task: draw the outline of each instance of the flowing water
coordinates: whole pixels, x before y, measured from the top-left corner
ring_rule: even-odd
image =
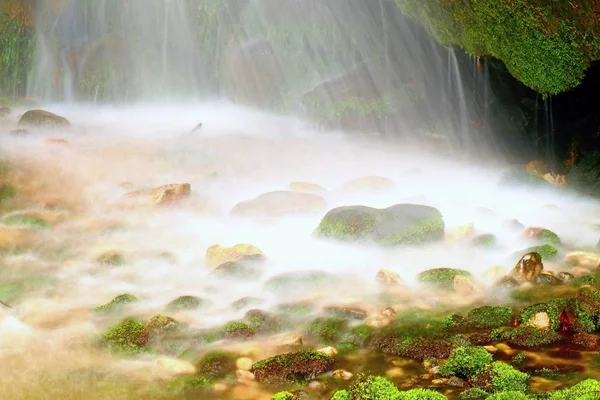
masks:
[[[519,232],[507,228],[506,221],[517,218],[524,226],[541,226],[557,232],[568,248],[589,249],[596,244],[599,203],[552,189],[515,188],[500,184],[507,166],[497,163],[472,165],[397,141],[359,137],[335,131],[315,131],[305,122],[218,102],[191,105],[89,106],[49,105],[45,108],[70,118],[73,128],[49,131],[32,129],[28,136],[9,136],[22,110],[17,110],[0,126],[1,148],[15,170],[7,177],[19,189],[18,203],[23,210],[38,212],[54,224],[38,231],[27,251],[2,257],[2,277],[8,282],[28,281],[24,288],[0,291],[13,309],[3,309],[0,319],[0,387],[11,389],[8,399],[77,398],[83,393],[94,392],[97,398],[126,398],[137,390],[133,383],[117,395],[107,389],[110,377],[92,378],[82,373],[93,367],[131,376],[132,382],[156,381],[165,374],[151,355],[132,362],[112,357],[90,345],[110,323],[93,313],[93,308],[127,292],[141,298],[129,310],[146,318],[161,312],[167,303],[183,294],[211,300],[208,309],[175,313],[176,318],[199,330],[242,318],[247,309],[235,310],[230,303],[249,295],[263,300],[259,308],[273,310],[279,305],[309,300],[318,307],[333,304],[359,305],[373,315],[386,305],[378,296],[381,290],[374,278],[379,268],[398,272],[408,287],[394,305],[397,309],[441,307],[451,309],[486,299],[489,303],[502,300],[503,293],[489,289],[494,279],[484,272],[495,266],[510,268],[519,260],[513,253],[527,247]],[[476,249],[466,241],[447,241],[416,248],[383,249],[362,245],[342,245],[317,239],[311,235],[326,211],[248,218],[229,213],[236,204],[266,192],[284,190],[295,180],[321,184],[327,208],[357,204],[380,207],[406,202],[436,206],[443,214],[447,232],[473,222],[476,233],[494,233],[500,242],[495,249]],[[262,278],[256,281],[231,281],[213,276],[205,258],[207,248],[214,244],[230,245],[249,242],[261,249],[268,259]],[[421,288],[415,281],[417,272],[436,267],[455,267],[472,271],[481,290],[473,296],[445,296]],[[189,201],[172,208],[124,209],[113,206],[125,194],[133,190],[186,182],[192,185]],[[280,273],[309,270],[331,273],[336,277],[335,289],[271,292],[263,283]],[[363,186],[353,190],[343,189],[344,182],[366,176],[380,176],[394,181],[394,187]],[[125,262],[120,266],[100,265],[94,260],[106,250],[122,252]],[[558,271],[568,268],[562,262],[546,263],[546,268]],[[257,350],[261,356],[272,354],[268,342]],[[40,209],[40,203],[56,201],[56,209]],[[68,143],[47,142],[48,138],[65,139]],[[245,398],[229,391],[225,398]],[[199,130],[189,133],[201,120],[203,125]],[[170,259],[159,256],[166,251],[172,254]]]

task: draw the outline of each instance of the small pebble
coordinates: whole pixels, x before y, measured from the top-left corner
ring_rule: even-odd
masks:
[[[329,346],[324,348],[318,350],[318,351],[327,355],[330,357],[333,357],[337,355],[338,353],[338,351],[333,347]]]
[[[351,372],[341,369],[340,369],[333,371],[333,377],[334,377],[341,380],[347,381],[351,379],[352,379],[353,375]]]
[[[319,391],[323,389],[323,385],[320,382],[316,381],[311,381],[308,386],[311,390]]]

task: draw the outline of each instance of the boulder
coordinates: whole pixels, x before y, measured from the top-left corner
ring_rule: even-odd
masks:
[[[298,181],[294,181],[288,186],[288,190],[295,192],[301,193],[305,193],[319,195],[325,195],[329,192],[325,188],[317,184],[308,182]]]
[[[71,126],[70,122],[66,118],[44,110],[37,109],[35,110],[30,110],[23,114],[20,119],[18,123],[19,126],[53,127],[67,127]]]
[[[245,259],[260,259],[264,258],[262,251],[256,247],[250,244],[239,244],[229,247],[222,246],[218,244],[216,244],[209,247],[206,252],[206,263],[210,266],[216,267],[229,262],[236,262]]]
[[[251,371],[255,376],[257,381],[261,383],[276,384],[284,384],[290,382],[298,382],[307,381],[316,377],[332,368],[334,363],[334,359],[325,354],[315,350],[304,350],[297,352],[278,355],[258,362],[253,365]]]
[[[188,182],[181,184],[168,184],[153,189],[145,190],[139,190],[128,193],[121,200],[120,205],[128,207],[139,206],[170,205],[177,203],[185,199],[189,198],[191,191],[191,186]]]
[[[422,244],[444,238],[444,223],[441,213],[435,208],[427,206],[412,204],[399,204],[383,209],[379,209],[363,206],[348,206],[335,208],[326,214],[314,233],[316,236],[348,242],[363,241],[370,241],[383,246],[408,245]]]
[[[532,281],[543,271],[544,267],[542,262],[542,258],[539,253],[532,252],[526,254],[518,261],[516,265],[511,272],[511,276],[519,280],[524,281]]]
[[[230,211],[234,215],[249,217],[268,217],[286,214],[308,213],[319,212],[326,208],[326,201],[319,195],[289,191],[273,191],[261,195],[253,199],[244,201],[239,203]]]

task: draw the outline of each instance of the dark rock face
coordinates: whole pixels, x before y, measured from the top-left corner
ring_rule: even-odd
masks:
[[[524,255],[518,262],[511,272],[511,276],[519,280],[530,281],[534,280],[543,270],[542,258],[539,253],[535,252],[531,252]]]

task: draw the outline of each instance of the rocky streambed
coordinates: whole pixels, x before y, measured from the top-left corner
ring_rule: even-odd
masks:
[[[3,153],[0,186],[0,301],[0,386],[9,398],[288,399],[593,399],[600,390],[600,335],[600,296],[597,243],[600,203],[571,194],[522,166],[524,180],[506,180],[502,170],[486,171],[424,155],[398,159],[399,150],[380,143],[320,136],[290,122],[228,110],[241,121],[224,127],[221,116],[204,122],[199,138],[180,134],[193,117],[173,112],[153,121],[148,110],[65,110],[68,120],[49,126],[47,112],[37,119],[23,111],[7,112],[0,126]]]

